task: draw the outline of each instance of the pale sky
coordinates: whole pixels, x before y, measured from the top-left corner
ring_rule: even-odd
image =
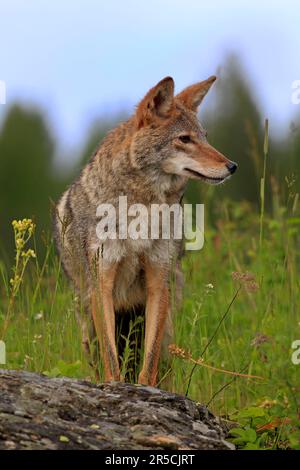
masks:
[[[300,109],[291,103],[291,87],[294,80],[300,79],[300,1],[253,0],[249,1],[227,0],[153,0],[149,1],[133,0],[50,0],[0,0],[0,80],[6,81],[7,105],[0,105],[0,119],[10,104],[17,100],[38,105],[48,113],[50,125],[64,148],[71,148],[83,142],[90,124],[96,116],[127,110],[131,112],[135,103],[140,100],[147,90],[167,74],[173,76],[178,91],[192,82],[203,79],[216,72],[231,51],[239,54],[256,96],[261,102],[263,114],[269,118],[275,129],[287,129],[292,118]]]

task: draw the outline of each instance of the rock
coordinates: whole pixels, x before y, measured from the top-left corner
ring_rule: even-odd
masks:
[[[66,378],[49,378],[32,372],[0,370],[0,449],[76,449],[135,450],[144,449],[153,450],[166,449],[170,450],[217,449],[234,449],[233,445],[225,441],[225,432],[218,419],[211,414],[208,409],[182,396],[150,387],[115,382],[96,385],[89,382]]]

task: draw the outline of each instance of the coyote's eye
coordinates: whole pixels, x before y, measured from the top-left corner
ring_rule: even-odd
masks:
[[[188,135],[183,135],[179,137],[180,141],[184,143],[185,144],[192,142],[192,140],[190,136]]]

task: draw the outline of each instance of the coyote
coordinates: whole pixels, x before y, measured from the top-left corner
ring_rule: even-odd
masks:
[[[237,164],[229,160],[207,143],[207,134],[197,119],[198,107],[216,78],[212,76],[206,80],[188,87],[174,96],[174,80],[168,76],[148,91],[131,117],[108,134],[74,183],[63,194],[56,207],[54,219],[55,238],[64,269],[80,295],[97,337],[106,381],[121,380],[116,337],[116,318],[132,309],[143,307],[145,316],[145,331],[143,365],[138,377],[138,383],[155,386],[156,382],[161,345],[165,332],[171,325],[169,280],[171,268],[181,255],[182,243],[174,239],[113,239],[99,240],[96,233],[96,226],[98,222],[97,207],[101,204],[112,204],[116,206],[119,196],[127,196],[128,204],[141,203],[150,208],[151,204],[167,204],[180,203],[187,183],[190,178],[213,184],[221,183],[235,172]],[[89,341],[86,322],[83,326],[83,343],[88,350]]]

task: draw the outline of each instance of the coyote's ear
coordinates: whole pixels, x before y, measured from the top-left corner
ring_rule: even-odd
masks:
[[[173,106],[174,94],[174,82],[171,77],[167,77],[162,80],[155,86],[149,90],[149,91],[143,99],[138,106],[136,113],[137,124],[138,128],[140,128],[152,122],[157,118],[162,118],[167,117],[171,110]]]
[[[180,101],[188,108],[196,112],[198,107],[214,82],[217,78],[214,76],[210,76],[207,80],[197,83],[186,88],[180,93],[175,97]]]

